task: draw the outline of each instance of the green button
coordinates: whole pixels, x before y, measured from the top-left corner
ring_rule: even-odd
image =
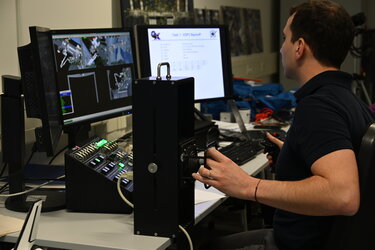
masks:
[[[99,148],[103,146],[108,143],[108,141],[104,139],[100,140],[100,141],[96,143],[96,147]]]

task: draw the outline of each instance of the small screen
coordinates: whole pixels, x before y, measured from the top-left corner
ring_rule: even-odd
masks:
[[[171,69],[171,75],[178,77],[194,77],[195,81],[195,101],[216,99],[228,97],[231,92],[230,90],[231,82],[231,66],[227,48],[226,30],[222,27],[194,27],[166,26],[164,27],[156,26],[139,27],[138,37],[140,58],[140,65],[142,76],[157,76],[157,65],[162,62],[169,62]],[[161,73],[162,77],[166,75],[166,68],[162,68]],[[146,48],[149,53],[144,53]],[[148,44],[144,44],[146,39]],[[147,39],[145,36],[147,32]]]
[[[82,122],[91,122],[105,119],[130,113],[132,108],[131,104],[132,88],[132,83],[136,75],[135,71],[133,45],[133,40],[131,31],[100,30],[72,30],[68,31],[60,30],[54,30],[52,37],[53,41],[55,65],[57,74],[59,93],[64,125],[74,124]]]

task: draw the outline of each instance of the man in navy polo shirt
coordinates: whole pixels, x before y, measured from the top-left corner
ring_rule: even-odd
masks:
[[[249,176],[238,166],[215,149],[208,150],[207,168],[200,168],[199,172],[192,175],[195,179],[212,186],[233,197],[256,201],[276,208],[273,229],[251,231],[228,236],[217,240],[213,249],[323,249],[335,215],[352,216],[358,211],[360,198],[358,172],[356,158],[362,137],[373,118],[369,110],[351,91],[352,76],[339,70],[353,41],[354,29],[350,16],[341,6],[330,1],[321,1],[309,1],[291,9],[289,18],[283,31],[284,41],[280,50],[285,75],[299,83],[301,87],[295,94],[298,102],[293,122],[284,143],[268,134],[269,139],[280,146],[281,150],[276,165],[276,180],[262,180]]]

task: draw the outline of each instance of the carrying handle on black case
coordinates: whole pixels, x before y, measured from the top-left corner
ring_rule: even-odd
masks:
[[[166,79],[169,80],[171,79],[170,70],[170,64],[167,62],[161,62],[163,63],[159,63],[157,66],[157,75],[156,80],[161,80],[161,74],[160,69],[161,71],[161,66],[163,66],[163,65],[167,66],[167,72]]]

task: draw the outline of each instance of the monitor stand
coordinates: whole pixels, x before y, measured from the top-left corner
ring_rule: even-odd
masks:
[[[239,112],[238,108],[233,99],[229,99],[228,101],[227,99],[227,103],[230,107],[234,116],[235,120],[239,127],[241,134],[243,134],[247,140],[250,140],[250,138],[249,134],[246,129],[245,125],[241,116]]]
[[[5,202],[5,207],[9,210],[20,212],[28,212],[30,207],[36,200],[41,199],[43,200],[43,204],[41,212],[48,212],[60,210],[66,208],[65,199],[65,190],[36,190],[26,194],[12,197],[8,197]]]
[[[64,127],[64,134],[65,132],[68,136],[68,147],[71,148],[72,148],[78,145],[83,145],[81,144],[89,139],[89,131],[91,130],[91,126],[88,122],[88,124],[77,124]]]
[[[194,135],[196,142],[198,151],[203,151],[207,149],[209,147],[216,145],[217,142],[220,134],[218,127],[215,123],[210,120],[202,113],[198,109],[194,108],[194,118],[195,116],[194,125]]]
[[[194,108],[195,125],[194,126],[195,130],[199,130],[207,126],[210,126],[214,123],[206,117],[203,113],[196,108]]]
[[[24,173],[25,159],[25,137],[24,104],[24,100],[22,95],[21,80],[19,77],[7,76],[3,76],[3,93],[1,96],[1,121],[3,160],[4,164],[8,164],[8,170],[9,194],[16,193],[25,191]],[[40,199],[44,200],[42,208],[42,212],[59,210],[65,207],[65,192],[58,190],[49,191],[45,190],[35,190],[35,191],[22,195],[11,197],[8,198],[5,203],[6,208],[13,211],[22,212],[28,212],[30,207],[36,199]]]

